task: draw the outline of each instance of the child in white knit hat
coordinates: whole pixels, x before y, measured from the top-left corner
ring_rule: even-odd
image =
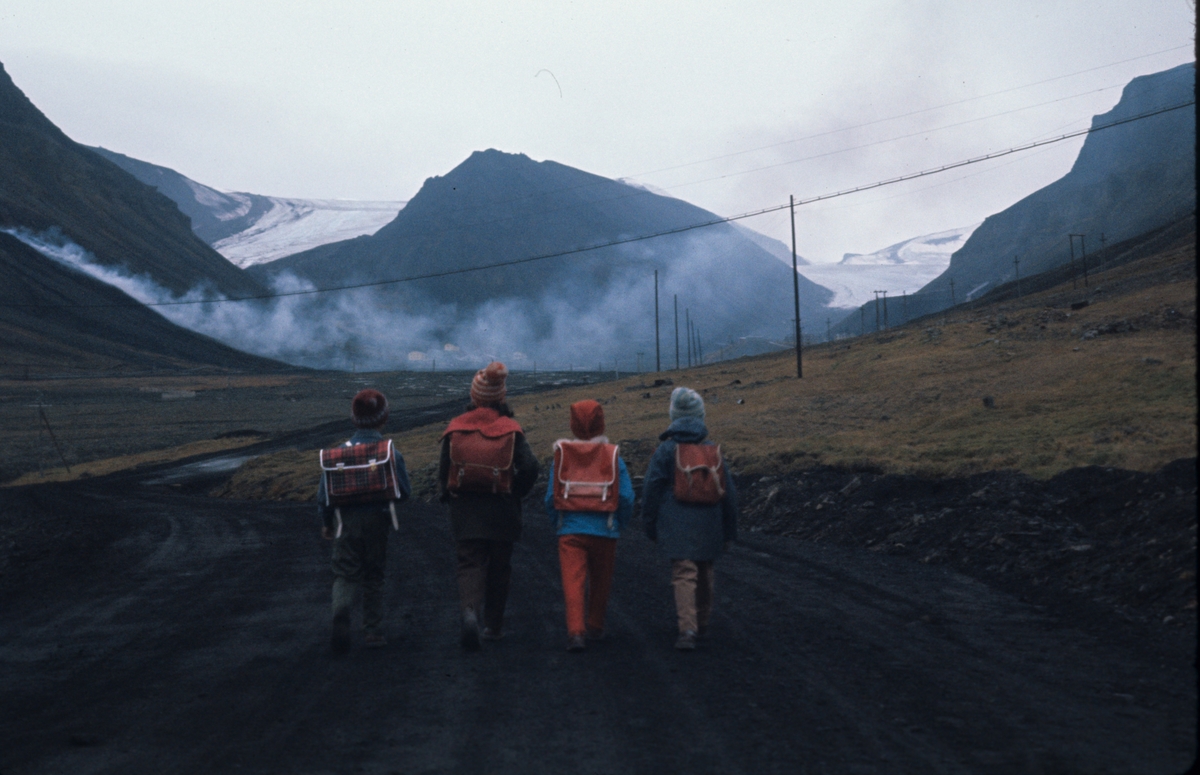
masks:
[[[673,391],[669,409],[671,424],[660,436],[661,443],[653,455],[644,481],[643,514],[646,535],[657,544],[660,553],[670,559],[679,633],[675,646],[678,650],[693,650],[697,639],[706,635],[711,618],[714,592],[713,564],[725,546],[736,539],[737,493],[718,446],[707,440],[704,401],[696,391],[681,386]]]

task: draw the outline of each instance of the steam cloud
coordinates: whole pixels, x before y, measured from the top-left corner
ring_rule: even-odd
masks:
[[[654,369],[653,273],[611,277],[602,295],[572,293],[572,287],[557,287],[536,300],[509,298],[494,299],[464,315],[455,305],[418,305],[406,303],[405,296],[372,288],[253,301],[230,301],[205,283],[178,297],[146,275],[100,264],[95,257],[54,230],[36,234],[20,229],[5,230],[48,258],[119,289],[144,305],[171,302],[213,302],[150,307],[171,322],[249,353],[313,368],[372,370],[422,369],[477,368],[490,359],[501,359],[514,368],[595,368],[634,370],[639,352],[643,370]],[[688,271],[660,284],[662,366],[674,365],[673,293],[680,295],[680,331],[684,330],[684,307],[688,305],[703,334],[706,361],[711,360],[738,314],[719,301],[739,279],[717,277],[726,261],[719,241],[691,238],[687,241]],[[311,283],[285,274],[272,282],[273,293],[313,290]],[[623,250],[624,258],[653,259],[654,250],[637,246]],[[786,318],[780,314],[777,337],[787,332]],[[593,300],[584,308],[577,300],[586,296]],[[687,349],[681,332],[681,352]]]

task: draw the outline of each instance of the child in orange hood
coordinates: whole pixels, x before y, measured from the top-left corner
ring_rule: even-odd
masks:
[[[631,480],[617,446],[608,442],[602,405],[592,400],[585,400],[570,406],[570,427],[576,439],[556,441],[545,501],[546,512],[556,521],[568,637],[568,652],[582,652],[588,640],[598,640],[604,636],[605,614],[613,575],[616,542],[633,513],[634,493]]]

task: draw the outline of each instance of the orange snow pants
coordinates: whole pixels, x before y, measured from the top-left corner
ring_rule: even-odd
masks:
[[[604,630],[605,614],[610,591],[615,559],[616,539],[597,536],[572,534],[559,536],[559,553],[568,635],[583,635],[587,632],[600,633]]]

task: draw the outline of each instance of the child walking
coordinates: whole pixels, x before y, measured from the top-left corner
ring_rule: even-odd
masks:
[[[697,638],[707,634],[712,612],[714,595],[713,564],[727,543],[736,540],[737,494],[718,447],[707,439],[704,402],[698,392],[681,386],[672,392],[669,410],[671,424],[659,437],[662,442],[653,455],[644,482],[643,518],[646,535],[657,544],[660,553],[670,559],[679,633],[674,647],[680,650],[694,650]]]
[[[632,514],[634,499],[632,483],[617,445],[611,444],[605,434],[605,420],[602,406],[591,399],[570,405],[570,428],[576,439],[556,441],[545,501],[546,512],[556,523],[568,638],[567,651],[582,652],[586,647],[586,640],[599,640],[604,636],[606,608],[611,587],[617,540]]]
[[[450,422],[442,437],[439,470],[441,501],[448,504],[452,535],[455,541],[461,616],[460,643],[465,650],[480,650],[481,640],[500,641],[511,580],[513,546],[522,533],[522,500],[537,480],[539,464],[505,400],[507,369],[503,363],[493,362],[475,374],[470,388],[471,406]]]
[[[390,528],[398,528],[394,503],[409,498],[411,487],[403,458],[381,434],[390,413],[386,397],[377,390],[363,389],[352,399],[351,420],[358,430],[345,445],[321,452],[322,475],[318,489],[318,514],[322,521],[322,537],[333,542],[331,566],[333,571],[331,648],[335,654],[345,654],[351,646],[350,619],[356,596],[361,592],[365,646],[372,648],[384,647],[387,642],[382,630],[386,551]]]

